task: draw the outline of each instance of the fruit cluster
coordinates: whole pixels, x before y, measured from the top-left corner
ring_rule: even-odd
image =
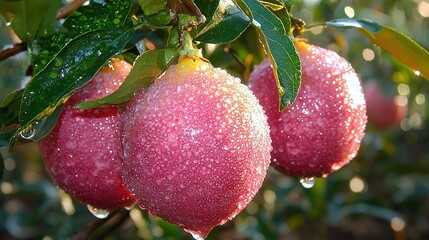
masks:
[[[125,78],[131,68],[127,62],[116,59],[98,73],[90,83],[73,94],[64,105],[62,114],[54,130],[40,142],[41,153],[48,171],[58,186],[77,199],[95,208],[108,209],[130,206],[136,201],[140,207],[181,227],[198,239],[204,239],[213,227],[225,223],[245,208],[261,187],[270,165],[287,174],[301,178],[322,177],[340,168],[355,156],[363,136],[366,123],[365,103],[358,77],[349,64],[334,53],[298,40],[296,45],[302,64],[302,86],[295,105],[279,113],[276,83],[269,60],[256,67],[250,78],[250,89],[225,71],[214,67],[200,58],[184,56],[176,65],[171,66],[150,87],[138,91],[122,112],[115,106],[85,110],[72,108],[77,103],[106,96],[117,88]]]

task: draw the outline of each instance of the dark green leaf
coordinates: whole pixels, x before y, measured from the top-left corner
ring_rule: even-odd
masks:
[[[23,93],[23,89],[19,90],[17,90],[7,95],[3,100],[0,106],[0,128],[2,128],[9,125],[14,123],[18,123],[19,107],[20,107],[21,99]]]
[[[50,133],[50,131],[54,128],[57,121],[61,113],[62,107],[62,105],[59,105],[52,114],[47,117],[42,119],[41,121],[34,125],[34,136],[30,139],[34,141],[38,141],[40,140]]]
[[[200,10],[203,15],[205,16],[206,20],[205,24],[201,27],[203,27],[212,21],[213,16],[218,7],[220,1],[218,0],[194,0],[194,2]]]
[[[73,36],[77,36],[86,32],[98,29],[105,29],[110,28],[123,27],[130,11],[131,7],[131,0],[106,0],[101,3],[97,3],[96,1],[92,1],[88,6],[84,6],[79,8],[75,11],[67,18],[63,24],[63,26],[69,30]]]
[[[110,0],[104,2],[104,4],[97,3],[96,1],[91,1],[89,5],[81,7],[76,10],[67,18],[63,24],[63,26],[69,30],[63,29],[55,33],[48,36],[40,37],[35,40],[30,42],[29,49],[32,56],[32,60],[35,73],[37,73],[44,68],[49,61],[72,39],[86,32],[99,29],[105,29],[119,27],[123,27],[129,13],[131,6],[130,0],[122,0],[114,1]]]
[[[224,2],[219,5],[211,20],[197,35],[196,40],[208,43],[227,43],[235,40],[246,30],[250,23],[250,18],[240,10],[236,5],[231,2]]]
[[[23,129],[28,128],[34,121],[39,120],[51,114],[59,104],[63,103],[68,96],[75,90],[81,87],[88,82],[111,57],[119,53],[131,38],[134,32],[129,29],[117,28],[115,29],[104,29],[92,31],[84,34],[74,39],[65,46],[56,56],[53,60],[49,62],[45,68],[35,75],[26,88],[23,95],[19,120]]]
[[[417,74],[429,79],[429,52],[409,37],[399,32],[392,28],[378,24],[378,23],[369,20],[359,19],[338,19],[336,20],[328,21],[327,24],[339,28],[355,28],[365,34],[368,39],[392,55],[397,60],[403,64],[414,70]]]
[[[56,11],[59,6],[60,2],[59,0],[40,0],[36,1],[32,0],[17,0],[13,1],[9,0],[0,0],[0,13],[2,14],[6,21],[10,23],[12,28],[22,41],[27,41],[33,39],[38,32],[43,33],[53,26]]]
[[[72,39],[71,35],[67,32],[57,32],[55,34],[39,38],[36,40],[31,41],[28,47],[31,54],[34,71],[36,73],[43,69],[46,65],[66,44],[68,42]]]
[[[257,30],[273,65],[274,73],[277,83],[280,101],[279,107],[280,111],[289,106],[295,101],[300,86],[301,74],[301,69],[299,57],[295,49],[293,42],[286,31],[281,20],[276,17],[273,13],[256,0],[243,0],[241,1],[236,1],[237,5],[252,19],[252,24]]]
[[[104,106],[115,104],[120,104],[129,101],[133,96],[135,91],[143,87],[147,87],[170,65],[172,61],[178,54],[178,49],[155,49],[157,50],[146,51],[137,58],[131,71],[119,89],[107,96],[103,98],[78,104],[77,107],[82,108],[88,108]]]
[[[139,3],[142,9],[144,14],[148,16],[156,13],[162,10],[166,10],[167,0],[138,0]]]

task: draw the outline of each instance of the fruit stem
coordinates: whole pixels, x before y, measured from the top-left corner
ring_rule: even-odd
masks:
[[[182,49],[179,53],[179,62],[185,57],[189,57],[193,59],[198,58],[203,59],[201,50],[194,47],[192,40],[192,38],[189,33],[190,32],[185,31],[181,33],[181,39]]]

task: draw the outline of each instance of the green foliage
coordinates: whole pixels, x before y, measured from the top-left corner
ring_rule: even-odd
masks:
[[[280,100],[279,109],[281,111],[292,104],[297,96],[300,84],[301,72],[300,61],[298,55],[295,50],[293,43],[281,20],[279,19],[259,2],[255,0],[243,0],[240,6],[246,9],[248,14],[251,13],[252,23],[257,30],[268,54],[271,60],[277,82]]]
[[[356,18],[344,18],[344,1],[320,1],[315,4],[293,0],[286,1],[272,0],[262,1],[246,0],[225,1],[221,0],[194,0],[196,4],[206,18],[206,22],[191,29],[195,42],[212,61],[245,80],[247,74],[260,59],[269,56],[277,75],[282,109],[292,104],[299,90],[300,80],[299,59],[294,49],[292,32],[297,27],[290,17],[301,17],[308,23],[330,20],[316,24],[336,27],[323,29],[321,35],[311,28],[301,34],[311,42],[334,49],[349,60],[365,81],[374,78],[384,84],[385,91],[406,88],[408,92],[401,94],[408,100],[409,114],[397,128],[382,131],[369,124],[359,155],[344,169],[326,179],[318,179],[313,189],[303,189],[298,181],[271,171],[261,191],[248,207],[231,222],[214,230],[208,239],[219,239],[227,232],[235,234],[236,239],[259,238],[271,239],[304,236],[314,239],[329,235],[333,239],[355,238],[357,224],[379,228],[388,239],[405,234],[411,239],[426,239],[429,234],[419,223],[427,221],[425,212],[429,195],[427,132],[425,128],[428,124],[427,82],[422,82],[409,68],[420,73],[422,77],[429,78],[427,45],[429,32],[425,18],[416,16],[417,4],[397,0],[346,2],[354,7]],[[31,66],[28,72],[32,79],[24,88],[9,92],[1,87],[0,122],[0,166],[4,172],[1,202],[5,207],[0,210],[0,223],[2,235],[26,238],[46,238],[60,239],[69,238],[94,219],[82,205],[63,196],[51,182],[32,144],[14,147],[15,153],[8,153],[6,148],[13,148],[15,141],[30,142],[21,136],[31,136],[32,141],[39,141],[52,129],[60,113],[62,104],[74,91],[87,83],[112,57],[119,55],[134,63],[132,71],[118,90],[105,98],[78,104],[82,108],[121,104],[130,100],[137,89],[149,86],[168,66],[176,61],[182,42],[178,19],[170,16],[168,1],[139,1],[134,6],[130,0],[94,0],[74,10],[62,23],[54,21],[58,8],[68,6],[58,0],[0,0],[0,13],[9,26],[26,45],[31,57]],[[175,226],[142,211],[141,216],[132,215],[133,224],[125,224],[109,238],[185,239],[189,236]],[[0,81],[16,87],[24,84],[4,73],[13,65],[9,64],[0,69]],[[398,218],[403,220],[408,232],[392,230],[391,221]],[[365,187],[359,192],[353,192],[351,186],[354,179],[360,179]],[[373,49],[375,60],[370,61],[362,59],[362,50]],[[0,49],[10,42],[4,41],[5,33],[0,32]],[[64,210],[68,200],[75,209],[74,214]],[[266,54],[261,54],[256,46],[264,47]],[[402,64],[393,63],[385,52]],[[16,232],[10,231],[10,222],[17,228]],[[343,29],[356,29],[364,35]],[[380,47],[374,49],[366,39]],[[399,11],[408,21],[401,21]],[[223,49],[231,49],[229,55]],[[106,228],[118,226],[106,224]],[[400,32],[405,31],[411,38]],[[374,17],[374,21],[364,20]],[[28,69],[28,64],[20,68]]]
[[[10,23],[11,27],[22,41],[27,41],[32,39],[38,35],[43,35],[50,31],[53,27],[57,11],[60,4],[60,0],[41,0],[37,1],[27,0],[19,0],[15,1],[7,0],[0,0],[0,12],[3,16],[6,22]]]
[[[69,16],[68,16],[63,25],[69,32],[73,36],[77,36],[90,31],[100,29],[112,28],[116,28],[123,27],[128,19],[128,15],[131,7],[131,2],[128,0],[117,0],[115,1],[110,0],[106,1],[103,1],[103,3],[97,3],[97,1],[91,1],[90,5],[79,8],[79,10],[75,11]]]
[[[121,104],[127,102],[132,98],[135,91],[143,87],[147,87],[170,65],[175,57],[178,55],[178,49],[170,49],[158,49],[144,52],[136,58],[132,70],[117,91],[103,98],[78,104],[77,107],[82,108],[88,108],[112,105],[113,104]]]
[[[250,23],[249,19],[236,5],[232,4],[223,3],[223,5],[219,5],[212,17],[209,23],[200,31],[196,37],[196,40],[208,43],[227,43],[231,42],[235,40],[246,30]]]
[[[361,19],[335,19],[337,20],[328,21],[327,24],[335,27],[344,28],[356,28],[366,35],[368,39],[382,48],[389,53],[399,61],[418,73],[420,75],[428,79],[429,79],[429,52],[409,37],[388,26],[384,26],[372,21]]]
[[[85,84],[100,70],[102,66],[108,62],[110,58],[119,53],[132,36],[132,30],[121,28],[103,29],[91,31],[81,35],[70,42],[50,61],[44,69],[35,75],[26,88],[23,95],[19,120],[23,130],[29,127],[35,122],[51,114],[59,104],[63,103],[68,95]]]

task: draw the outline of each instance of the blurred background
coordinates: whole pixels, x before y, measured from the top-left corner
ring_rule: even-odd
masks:
[[[345,31],[332,28],[316,27],[317,23],[339,18],[366,18],[391,27],[409,36],[429,50],[429,0],[385,0],[379,1],[359,0],[303,0],[292,10],[293,15],[307,23],[307,29],[301,37],[307,38],[310,43],[334,50],[349,61],[360,75],[363,85],[376,82],[379,90],[368,90],[368,106],[372,104],[385,112],[381,115],[374,112],[358,155],[352,162],[326,179],[317,179],[314,187],[307,189],[301,186],[299,180],[284,176],[271,168],[263,187],[253,201],[232,221],[213,230],[207,239],[381,239],[429,239],[429,160],[428,105],[426,101],[429,91],[429,82],[395,61],[392,57],[371,43],[359,32],[352,30]],[[190,235],[185,233],[179,228],[160,219],[152,217],[135,207],[125,215],[117,214],[105,223],[93,216],[86,207],[75,201],[55,186],[46,172],[38,151],[37,143],[17,146],[14,153],[8,153],[7,149],[0,149],[5,168],[0,187],[0,239],[67,239],[86,229],[87,224],[104,224],[96,230],[93,239],[191,239]],[[236,42],[227,45],[203,46],[207,56],[213,64],[227,69],[232,73],[246,77],[252,66],[260,62],[264,56],[258,45],[255,32],[249,28]],[[30,62],[28,52],[23,52],[0,62],[0,100],[12,91],[23,87],[28,79],[25,74]],[[4,22],[0,20],[0,50],[9,48],[18,40],[8,30]],[[240,68],[236,58],[249,65],[249,69]]]

